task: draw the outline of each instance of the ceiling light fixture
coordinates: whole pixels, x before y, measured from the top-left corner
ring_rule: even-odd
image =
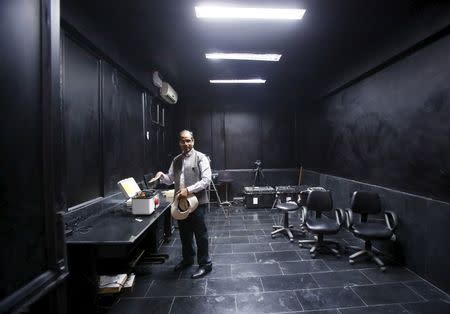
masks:
[[[210,80],[210,83],[215,84],[263,84],[267,81],[264,79],[257,78],[255,79],[224,79]]]
[[[225,19],[229,18],[234,19],[278,19],[297,20],[301,20],[306,11],[305,9],[287,9],[265,8],[248,8],[238,7],[216,6],[196,6],[195,10],[197,18],[212,18]]]
[[[281,54],[267,54],[247,53],[206,53],[205,56],[208,59],[217,59],[238,60],[242,60],[263,61],[268,61],[277,62],[281,59]]]

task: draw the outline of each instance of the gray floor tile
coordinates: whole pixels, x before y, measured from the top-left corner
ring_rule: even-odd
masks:
[[[283,243],[281,242],[279,243],[270,243],[271,248],[272,246],[273,251],[284,251],[288,250],[292,251],[296,251],[301,250],[296,242],[287,242]]]
[[[130,314],[139,314],[148,312],[149,309],[152,309],[152,313],[159,314],[167,314],[169,311],[174,297],[169,297],[167,298],[148,298],[120,299],[119,302],[114,305],[108,313],[111,314],[121,314],[125,313]]]
[[[404,268],[400,267],[388,267],[386,271],[382,273],[378,268],[372,269],[360,270],[365,275],[372,281],[376,283],[402,282],[409,281],[420,280],[420,278],[416,275],[410,271]]]
[[[329,272],[321,273],[317,273],[311,274],[320,287],[334,287],[349,286],[367,284],[371,284],[373,283],[358,270],[348,270],[350,271]]]
[[[205,279],[191,280],[193,279],[181,279],[177,280],[155,280],[147,292],[146,297],[172,296],[184,296],[205,295],[205,291],[206,281]]]
[[[140,264],[135,267],[134,273],[138,276],[143,276],[150,277],[153,279],[166,279],[171,280],[178,279],[180,274],[174,271],[174,264],[170,263],[170,264],[165,263],[162,265]]]
[[[272,291],[295,290],[311,288],[318,288],[317,284],[311,276],[310,274],[296,274],[292,275],[284,275],[272,276],[260,277],[263,285],[264,291]]]
[[[230,237],[216,238],[212,239],[212,243],[215,244],[230,244],[245,243],[249,243],[249,237],[247,236],[239,236],[237,237]]]
[[[436,299],[447,300],[450,304],[450,299],[449,295],[448,295],[434,287],[434,286],[422,280],[418,281],[410,282],[405,283],[405,284],[421,296],[427,300],[438,300]]]
[[[257,230],[242,230],[230,231],[230,236],[252,236],[261,235],[265,235],[264,231],[260,229],[255,229]]]
[[[357,286],[352,288],[364,301],[368,305],[386,304],[423,301],[421,298],[409,288],[402,284],[395,283],[393,284],[384,284],[365,286]]]
[[[283,291],[285,292],[273,292],[253,294],[240,294],[236,296],[236,301],[237,305],[238,313],[266,313],[289,312],[303,310],[294,292]]]
[[[254,277],[248,278],[234,278],[212,279],[207,279],[207,287],[206,294],[209,295],[235,294],[238,293],[254,293],[263,292],[263,288],[261,283],[260,278]]]
[[[328,255],[320,255],[319,258],[325,262],[332,270],[340,270],[363,269],[372,268],[379,271],[378,266],[374,262],[367,260],[358,261],[352,265],[350,264],[348,260],[348,256],[345,255],[338,258],[336,256]],[[301,254],[302,258],[306,259],[306,255],[304,252],[305,256]]]
[[[210,250],[210,254],[217,254],[228,253],[232,253],[232,245],[230,244],[219,244],[213,246],[212,250]]]
[[[269,252],[255,253],[257,263],[272,263],[284,261],[300,261],[301,259],[299,255],[294,251],[281,251],[277,252]]]
[[[345,314],[400,314],[407,314],[408,312],[401,305],[397,304],[394,304],[390,305],[385,305],[373,306],[363,307],[353,308],[349,308],[339,309],[340,313]]]
[[[272,275],[281,275],[282,273],[279,266],[276,262],[275,264],[235,264],[231,265],[232,277],[256,277]]]
[[[256,259],[254,253],[238,253],[234,254],[213,254],[211,257],[213,263],[218,264],[229,264],[248,263],[255,263]]]
[[[433,301],[416,303],[404,304],[402,305],[407,309],[410,314],[446,314],[450,313],[450,303],[439,300],[438,300]]]
[[[312,289],[298,290],[297,293],[300,302],[305,310],[324,309],[330,308],[345,307],[363,306],[364,304],[358,296],[348,287],[344,288],[330,288]]]
[[[259,235],[257,236],[249,236],[249,243],[282,243],[287,242],[290,240],[285,236],[281,236],[273,238],[272,239],[271,235]],[[271,227],[270,229],[267,230],[271,230]]]
[[[271,253],[272,249],[271,246],[267,243],[254,243],[250,244],[234,244],[232,245],[232,249],[233,253],[250,252],[266,252],[270,251]]]
[[[329,269],[322,260],[312,260],[310,261],[301,261],[285,262],[281,262],[279,263],[282,270],[284,274],[292,274],[305,273],[318,272],[329,271]]]
[[[221,314],[236,313],[236,301],[234,295],[225,295],[221,296],[206,296],[184,297],[175,297],[175,298],[170,314],[197,314],[202,313]]]

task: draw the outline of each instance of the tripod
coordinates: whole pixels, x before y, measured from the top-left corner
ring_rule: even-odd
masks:
[[[211,191],[211,187],[212,185],[212,189],[215,193],[219,207],[221,208],[224,214],[225,218],[228,218],[229,216],[229,212],[226,211],[221,200],[215,184],[214,183],[212,179],[210,185],[210,186],[208,189],[208,199],[209,197],[208,206],[208,212],[210,212],[210,206],[211,202],[210,199]]]
[[[255,165],[256,165],[256,169],[254,169],[254,177],[253,186],[261,186],[260,182],[261,183],[263,183],[265,187],[266,185],[267,187],[267,183],[264,176],[260,163],[256,162]]]
[[[213,190],[216,196],[217,201],[219,206],[222,210],[224,214],[225,218],[229,218],[229,211],[227,212],[223,206],[223,204],[221,200],[217,189],[215,184],[213,180],[213,178],[211,178],[211,180],[210,184],[208,188],[208,212],[210,212],[210,207],[211,201],[210,195],[211,197],[211,191],[212,189]],[[207,154],[206,156],[211,166],[211,159]]]

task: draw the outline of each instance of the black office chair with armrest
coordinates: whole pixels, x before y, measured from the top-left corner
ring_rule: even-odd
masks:
[[[273,239],[276,234],[278,234],[282,232],[286,234],[289,238],[290,242],[293,242],[294,238],[292,233],[302,232],[301,230],[294,228],[294,226],[289,224],[289,213],[292,212],[297,211],[299,208],[296,202],[291,201],[283,203],[278,200],[275,207],[281,212],[284,214],[283,217],[283,225],[281,225],[281,221],[279,221],[277,225],[273,225],[272,229],[276,229],[270,233]]]
[[[376,262],[382,271],[387,270],[383,262],[375,253],[372,249],[372,240],[384,240],[395,239],[394,232],[397,226],[398,222],[396,214],[390,211],[384,211],[385,225],[377,222],[368,222],[369,215],[373,215],[381,213],[381,203],[379,195],[377,193],[364,191],[354,191],[351,201],[351,208],[346,210],[347,216],[347,224],[350,231],[357,237],[365,241],[365,248],[349,256],[349,263],[352,264],[355,262],[355,258],[366,255],[371,259]],[[355,222],[355,214],[359,214],[360,218],[359,222]]]
[[[318,251],[325,249],[329,250],[338,257],[340,257],[340,253],[341,245],[336,241],[328,240],[324,240],[324,235],[329,235],[338,233],[344,221],[345,214],[343,210],[339,208],[335,209],[336,220],[334,220],[322,215],[323,212],[329,212],[333,210],[333,205],[331,193],[330,191],[324,191],[314,190],[309,192],[306,202],[306,206],[302,206],[302,219],[305,229],[314,234],[316,239],[312,240],[299,240],[299,246],[301,247],[305,244],[313,244],[312,248],[310,249],[311,257],[315,258]],[[315,215],[311,217],[308,213],[313,213],[314,211]],[[333,244],[336,248],[329,247]]]

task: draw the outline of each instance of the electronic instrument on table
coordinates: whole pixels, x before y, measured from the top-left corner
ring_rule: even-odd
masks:
[[[142,191],[139,187],[134,178],[131,177],[126,179],[120,180],[118,183],[119,188],[127,199],[127,206],[132,207],[132,213],[136,215],[149,215],[153,213],[156,208],[158,208],[160,202],[159,201],[158,193],[152,190],[146,191]]]

